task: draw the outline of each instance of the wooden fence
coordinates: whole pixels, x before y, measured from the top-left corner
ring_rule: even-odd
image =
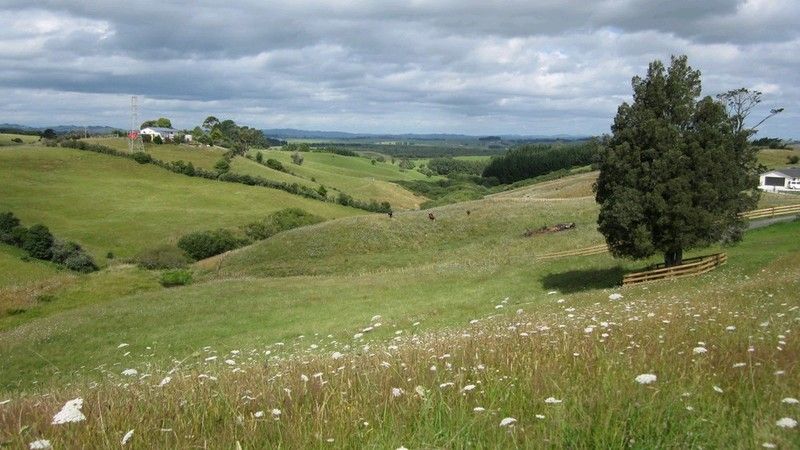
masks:
[[[698,275],[706,273],[727,262],[727,256],[724,252],[707,256],[687,259],[679,266],[663,267],[663,265],[657,265],[655,269],[631,273],[623,277],[623,286],[652,281]]]
[[[796,205],[780,206],[749,211],[739,215],[742,217],[749,220],[768,218],[783,215],[800,214],[800,204]]]

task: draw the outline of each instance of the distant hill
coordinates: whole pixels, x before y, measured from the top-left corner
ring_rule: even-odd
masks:
[[[75,125],[58,125],[52,126],[34,127],[17,124],[4,123],[0,125],[0,129],[19,130],[29,132],[40,132],[49,129],[53,129],[58,134],[64,134],[77,131],[83,132],[84,130],[93,135],[104,134],[111,134],[115,131],[119,130],[119,128],[99,125],[79,126]]]
[[[276,129],[263,129],[264,134],[270,137],[282,139],[371,139],[414,140],[484,140],[483,136],[473,135],[441,133],[418,134],[414,133],[392,134],[354,133],[335,131],[306,130],[287,128],[280,128]],[[490,136],[491,140],[501,139],[508,140],[581,140],[591,137],[586,135],[577,135],[560,134],[556,135],[506,135]]]

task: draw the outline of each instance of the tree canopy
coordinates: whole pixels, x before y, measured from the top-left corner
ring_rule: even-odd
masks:
[[[160,118],[146,121],[141,124],[140,129],[148,127],[173,128],[170,119],[162,117]]]
[[[708,97],[700,98],[701,88],[700,72],[690,67],[686,56],[672,57],[668,69],[660,60],[650,63],[646,77],[633,77],[633,104],[620,104],[612,128],[612,134],[600,151],[599,160],[600,175],[595,186],[596,200],[601,206],[598,224],[614,256],[641,259],[663,252],[666,266],[680,264],[684,250],[704,247],[720,241],[734,242],[740,239],[745,225],[737,214],[754,207],[758,200],[757,188],[759,168],[754,150],[747,142],[750,131],[740,126],[739,117],[730,117],[725,104]]]

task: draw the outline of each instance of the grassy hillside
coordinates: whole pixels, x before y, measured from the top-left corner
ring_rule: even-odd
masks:
[[[348,194],[358,199],[367,200],[389,201],[395,209],[407,209],[416,208],[426,199],[414,195],[409,191],[391,182],[401,180],[420,180],[429,178],[415,170],[403,171],[395,164],[377,162],[373,165],[370,159],[359,157],[350,157],[329,153],[309,152],[303,153],[304,161],[302,165],[291,164],[291,152],[279,150],[260,150],[265,160],[271,158],[279,161],[292,172],[309,181],[313,179],[315,182]],[[252,150],[251,155],[256,153]]]
[[[13,141],[13,139],[21,139],[24,144],[30,144],[35,142],[39,140],[39,136],[25,135],[4,133],[0,133],[0,147],[4,146],[17,145],[21,145]]]
[[[4,181],[3,194],[0,198],[0,210],[12,210],[25,224],[44,223],[58,236],[77,241],[101,258],[111,251],[118,257],[128,257],[147,247],[176,240],[183,234],[196,230],[241,226],[285,207],[297,207],[326,218],[362,214],[358,210],[304,198],[278,190],[186,177],[149,165],[140,165],[130,160],[71,149],[28,147],[17,147],[0,151],[0,176]]]
[[[168,297],[154,293],[132,295],[96,308],[76,309],[0,335],[0,349],[6,358],[0,379],[85,381],[55,388],[49,396],[8,394],[0,424],[1,437],[20,447],[42,436],[60,447],[103,446],[135,428],[134,446],[155,447],[228,446],[257,447],[265,441],[277,446],[338,448],[535,447],[544,442],[576,448],[664,447],[751,448],[766,442],[788,449],[800,444],[798,433],[775,425],[783,417],[797,417],[797,406],[780,400],[797,394],[797,303],[791,293],[799,289],[800,221],[749,232],[742,245],[729,249],[730,264],[705,276],[614,291],[609,273],[618,264],[604,256],[536,264],[518,264],[468,269],[451,265],[353,277],[312,277],[289,280],[222,281],[173,290]],[[55,428],[48,423],[66,400],[84,397],[86,422]],[[656,374],[653,385],[637,384],[639,374]],[[84,383],[101,377],[108,381],[92,389]],[[622,292],[623,300],[610,301],[610,292]],[[514,418],[514,426],[500,426],[503,418]],[[124,369],[137,369],[137,376],[122,376]],[[353,337],[368,326],[375,330]]]
[[[44,280],[57,274],[60,272],[56,265],[33,259],[25,262],[21,259],[28,254],[21,249],[0,243],[0,289],[8,286],[19,285],[24,285],[32,282]]]
[[[792,167],[800,167],[800,164],[789,164],[787,159],[791,156],[795,156],[800,157],[800,149],[766,149],[758,151],[758,159],[760,163],[764,165],[769,169]]]
[[[144,143],[145,150],[155,158],[165,161],[175,161],[182,160],[186,162],[190,162],[196,167],[211,170],[214,166],[225,153],[225,149],[217,147],[211,147],[188,145],[184,145],[164,144],[158,145],[150,143]],[[88,142],[107,146],[122,151],[128,151],[128,143],[126,138],[106,137],[108,138],[95,138],[83,139]]]

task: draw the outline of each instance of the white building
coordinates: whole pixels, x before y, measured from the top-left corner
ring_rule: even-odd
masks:
[[[153,127],[146,127],[140,130],[140,135],[149,135],[152,140],[157,136],[161,137],[162,140],[173,140],[175,136],[179,131],[171,128]]]
[[[766,191],[796,190],[800,190],[800,168],[784,168],[782,169],[777,169],[764,173],[760,175],[759,188]]]

